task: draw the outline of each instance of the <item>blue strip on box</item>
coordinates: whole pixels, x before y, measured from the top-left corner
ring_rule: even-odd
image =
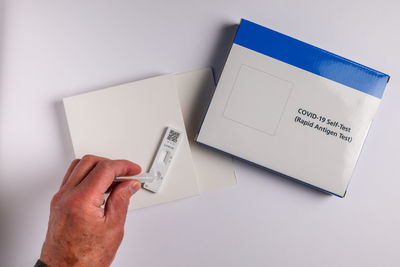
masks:
[[[242,19],[241,23],[237,32],[234,43],[302,69],[342,84],[378,98],[382,98],[385,87],[389,79],[388,75],[334,54],[319,48],[280,33],[249,21]]]

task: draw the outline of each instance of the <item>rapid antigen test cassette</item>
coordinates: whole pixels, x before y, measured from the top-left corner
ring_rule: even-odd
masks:
[[[168,169],[170,165],[176,150],[180,142],[182,133],[174,128],[168,127],[163,138],[149,172],[140,174],[132,177],[119,177],[115,178],[114,182],[121,182],[127,180],[135,179],[139,181],[144,184],[143,187],[148,190],[155,193],[159,191],[161,187],[162,183],[165,178],[167,174]]]
[[[372,121],[380,103],[386,85],[389,79],[388,75],[246,20],[242,19],[214,95],[197,137],[197,142],[227,153],[279,174],[341,197],[345,195],[351,176]]]
[[[155,193],[159,191],[161,187],[162,183],[165,178],[167,174],[168,169],[170,165],[176,150],[180,142],[182,133],[179,131],[170,127],[168,127],[163,138],[151,167],[150,171],[146,173],[142,173],[132,177],[119,177],[115,178],[114,182],[121,182],[125,180],[130,180],[135,179],[142,183],[144,183],[143,187],[146,189]]]
[[[168,127],[163,138],[149,172],[155,178],[151,181],[145,182],[143,187],[148,190],[154,192],[158,192],[160,189],[164,179],[165,179],[169,167],[180,142],[182,134],[181,132],[175,129]]]

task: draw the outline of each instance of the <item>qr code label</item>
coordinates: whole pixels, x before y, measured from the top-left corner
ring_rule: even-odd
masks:
[[[180,135],[180,133],[173,130],[170,130],[168,134],[167,139],[168,140],[172,142],[177,143],[178,139]]]

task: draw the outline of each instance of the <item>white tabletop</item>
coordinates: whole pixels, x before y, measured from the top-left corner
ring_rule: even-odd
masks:
[[[73,156],[61,102],[63,97],[160,74],[189,71],[211,65],[218,77],[234,36],[234,25],[243,17],[384,72],[392,76],[365,144],[346,197],[342,199],[327,195],[241,162],[235,161],[239,182],[237,186],[204,194],[197,197],[132,212],[128,215],[125,238],[112,266],[385,266],[400,266],[400,224],[400,182],[398,170],[400,156],[399,91],[400,1],[384,1],[232,1],[226,0],[194,1],[180,0],[166,1],[90,0],[84,1],[0,0],[0,266],[32,266],[38,257],[47,227],[50,200]]]

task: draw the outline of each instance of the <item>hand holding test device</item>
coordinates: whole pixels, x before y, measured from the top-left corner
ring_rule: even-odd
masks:
[[[130,178],[128,177],[117,177],[114,181],[119,182],[124,180],[135,179],[139,181],[144,184],[144,188],[155,193],[159,191],[161,187],[163,181],[166,175],[172,159],[181,139],[182,133],[179,131],[170,127],[168,127],[161,143],[158,149],[157,154],[149,172],[140,174]]]

